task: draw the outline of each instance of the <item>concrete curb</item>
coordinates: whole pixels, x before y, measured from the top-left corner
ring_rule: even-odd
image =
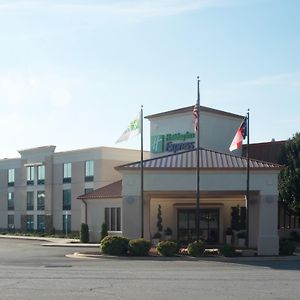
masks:
[[[288,256],[266,256],[256,257],[258,256],[250,257],[234,257],[212,256],[201,257],[181,256],[170,257],[156,256],[139,257],[135,256],[134,257],[128,256],[115,256],[109,255],[95,254],[75,252],[74,254],[65,255],[70,258],[91,259],[103,259],[126,260],[138,260],[161,261],[205,261],[224,262],[233,263],[252,262],[275,261],[300,261],[300,255]]]
[[[101,246],[98,244],[90,244],[72,243],[44,243],[40,245],[46,247],[68,247],[87,248],[98,248]]]

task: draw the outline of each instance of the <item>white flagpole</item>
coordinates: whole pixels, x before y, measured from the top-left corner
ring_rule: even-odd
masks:
[[[197,78],[197,172],[197,177],[196,202],[196,238],[198,242],[200,238],[200,128],[199,124],[200,118],[200,84],[199,75]]]
[[[140,121],[141,139],[141,162],[140,160],[141,168],[141,238],[144,238],[144,171],[143,160],[144,162],[143,153],[143,105],[141,106]]]

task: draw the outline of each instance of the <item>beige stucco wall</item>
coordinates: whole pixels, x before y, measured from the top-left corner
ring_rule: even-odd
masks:
[[[241,118],[215,113],[204,111],[200,111],[200,147],[225,153],[229,153],[229,147],[236,132],[242,120]],[[194,133],[193,117],[192,110],[189,112],[181,112],[177,114],[159,116],[150,119],[150,136],[172,134],[189,132]],[[237,150],[233,153],[240,156],[241,150]],[[166,153],[150,154],[153,156],[168,154]],[[194,137],[193,141],[195,141]]]
[[[102,225],[105,221],[105,208],[121,208],[121,212],[122,210],[122,199],[120,198],[108,198],[104,199],[96,199],[86,200],[87,206],[87,214],[88,218],[87,222],[89,226],[90,241],[93,242],[97,242],[97,244],[100,240],[101,227]],[[122,232],[112,232],[109,234],[122,234]],[[83,203],[82,206],[83,210],[85,209]],[[122,215],[121,213],[121,217],[122,219]],[[121,223],[122,225],[122,221],[121,219]]]
[[[278,170],[273,171],[264,170],[260,171],[251,171],[250,178],[250,190],[259,195],[250,200],[250,213],[252,212],[251,222],[250,226],[252,234],[250,238],[250,245],[258,247],[260,255],[269,255],[278,254],[277,212],[277,190]],[[139,172],[134,172],[122,171],[123,177],[123,219],[124,223],[123,234],[128,237],[133,238],[140,236],[141,220],[140,185],[140,176]],[[144,191],[150,194],[158,191],[167,193],[182,192],[186,191],[188,193],[195,191],[196,185],[195,178],[196,180],[195,172],[191,171],[158,171],[146,171],[144,177]],[[245,171],[201,171],[200,176],[200,191],[204,192],[215,191],[240,191],[242,195],[245,191],[246,179]],[[145,230],[145,236],[149,238],[153,229],[152,227]],[[151,207],[150,212],[149,220],[151,218]],[[145,215],[149,213],[144,210]],[[172,205],[168,202],[167,206]],[[254,219],[253,214],[256,214]],[[149,205],[151,206],[151,199]],[[225,227],[226,221],[223,226]]]
[[[104,147],[100,147],[67,151],[63,152],[55,152],[55,146],[46,146],[19,151],[21,158],[7,159],[0,160],[0,228],[7,228],[7,215],[12,213],[15,217],[15,228],[20,230],[21,222],[21,215],[29,214],[34,216],[36,229],[37,215],[47,215],[53,217],[53,225],[56,230],[62,230],[63,212],[62,208],[63,198],[63,189],[71,189],[71,195],[72,199],[70,215],[71,215],[71,226],[72,230],[76,231],[80,229],[80,225],[84,220],[84,216],[81,209],[81,202],[76,198],[84,193],[85,188],[91,188],[95,189],[121,179],[121,174],[114,169],[115,166],[138,160],[140,157],[140,151],[127,149]],[[84,173],[84,167],[87,160],[94,160],[94,182],[85,182]],[[35,184],[32,186],[27,186],[26,177],[26,164],[35,165]],[[72,163],[72,179],[71,183],[63,183],[63,163]],[[37,195],[37,191],[45,190],[45,211],[36,211]],[[45,184],[41,185],[37,185],[37,164],[44,164],[46,173]],[[31,211],[27,211],[26,206],[27,191],[34,191],[35,210]],[[15,200],[15,210],[11,211],[7,210],[7,192],[14,192]],[[7,181],[8,169],[15,169],[15,183],[14,187],[8,187]],[[149,154],[145,152],[145,159]]]

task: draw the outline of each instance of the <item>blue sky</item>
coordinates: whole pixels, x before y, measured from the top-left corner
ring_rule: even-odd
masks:
[[[0,0],[0,105],[1,145],[0,158],[18,156],[17,150],[46,145],[57,145],[57,151],[99,146],[113,146],[133,148],[139,148],[139,137],[115,146],[116,141],[143,104],[146,115],[192,105],[196,102],[196,75],[201,77],[201,105],[244,115],[250,108],[251,128],[251,142],[259,142],[286,139],[293,136],[300,129],[300,55],[300,0],[136,0]],[[149,149],[149,123],[145,120],[145,148]]]

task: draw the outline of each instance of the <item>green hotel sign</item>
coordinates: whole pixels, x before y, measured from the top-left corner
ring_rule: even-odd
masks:
[[[157,135],[151,136],[151,152],[154,153],[170,152],[175,153],[179,151],[190,150],[194,149],[195,147],[195,133],[193,133],[188,131],[184,133],[167,134],[163,135]]]

